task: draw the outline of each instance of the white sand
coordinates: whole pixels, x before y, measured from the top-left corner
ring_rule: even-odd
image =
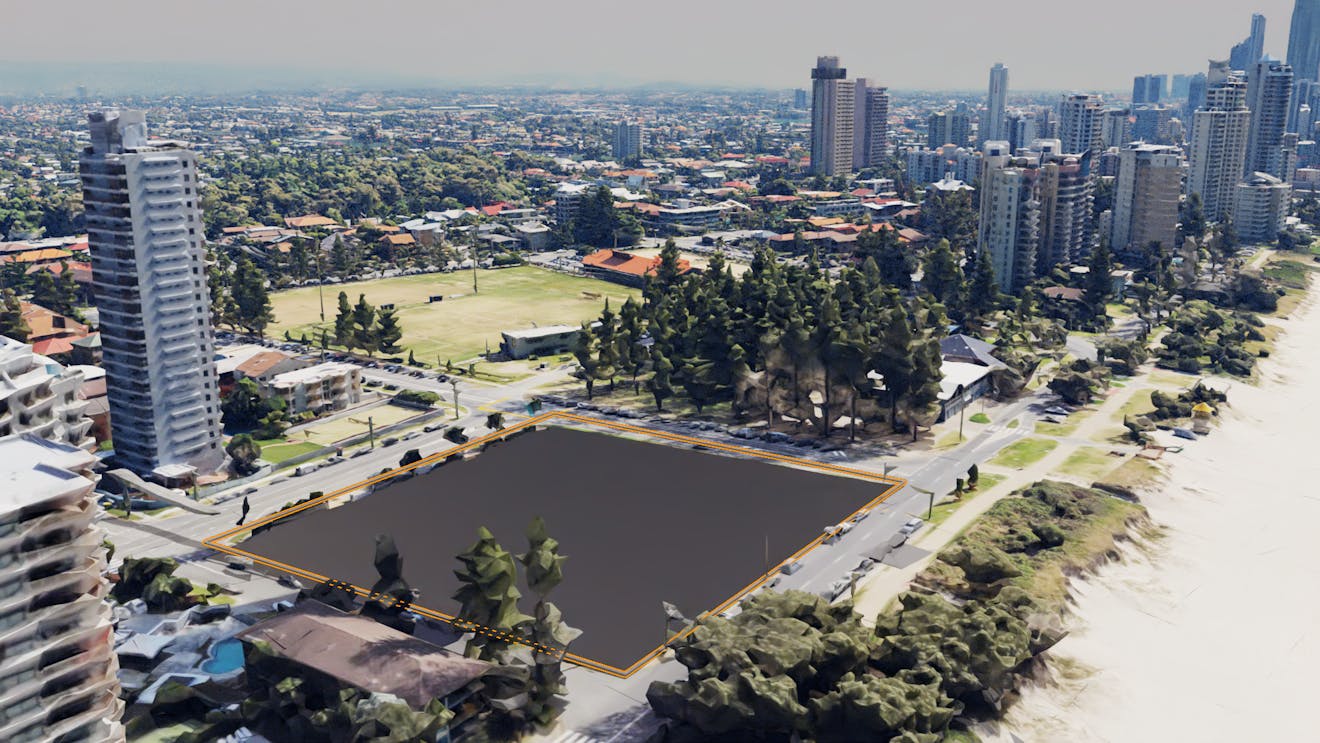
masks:
[[[1129,548],[1126,560],[1106,567],[1093,579],[1075,584],[1077,599],[1071,634],[1052,651],[1051,672],[1058,683],[1028,688],[997,734],[980,730],[985,740],[1010,741],[1010,731],[1023,741],[1211,741],[1320,740],[1314,678],[1320,663],[1320,435],[1320,304],[1313,295],[1286,323],[1273,358],[1262,361],[1260,387],[1234,383],[1222,427],[1172,458],[1167,483],[1142,495],[1145,503],[1166,534],[1152,544]]]

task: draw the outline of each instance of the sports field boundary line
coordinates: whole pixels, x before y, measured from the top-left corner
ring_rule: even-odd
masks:
[[[845,476],[889,485],[878,496],[859,507],[836,523],[844,523],[872,510],[908,485],[905,478],[782,454],[776,452],[674,433],[562,411],[548,411],[405,466],[397,467],[283,510],[278,510],[248,524],[237,526],[203,539],[202,543],[208,547],[316,583],[332,582],[364,598],[373,595],[369,589],[256,554],[229,542],[238,536],[412,471],[482,447],[538,425],[556,425],[557,420],[584,426],[598,427],[706,449],[755,458],[838,476]],[[526,647],[534,652],[556,655],[569,663],[623,679],[628,678],[661,655],[672,644],[689,636],[707,618],[719,615],[773,578],[782,566],[800,560],[827,540],[829,535],[822,533],[713,608],[700,614],[690,625],[647,652],[625,669],[547,646],[440,611],[414,604],[408,607],[411,612],[447,623],[464,632],[473,632]]]

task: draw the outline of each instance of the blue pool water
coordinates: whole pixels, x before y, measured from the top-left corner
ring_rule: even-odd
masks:
[[[241,668],[244,662],[242,642],[235,638],[228,638],[212,645],[210,651],[210,657],[200,665],[202,671],[214,674],[222,674]]]

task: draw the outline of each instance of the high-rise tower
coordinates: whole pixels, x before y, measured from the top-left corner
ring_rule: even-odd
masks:
[[[1291,67],[1276,59],[1265,57],[1253,64],[1248,73],[1246,104],[1251,112],[1247,154],[1242,175],[1248,177],[1256,172],[1263,172],[1284,180],[1291,180],[1288,171],[1288,154],[1285,150],[1284,139],[1289,113],[1294,74]]]
[[[1246,104],[1247,84],[1229,71],[1226,61],[1211,61],[1207,81],[1205,104],[1194,114],[1188,159],[1187,193],[1201,196],[1203,212],[1207,220],[1219,221],[1231,217],[1236,185],[1243,175],[1251,113]]]
[[[1006,139],[1005,122],[1008,82],[1008,68],[1001,63],[996,63],[990,71],[987,100],[986,115],[979,132],[980,141],[997,141]]]
[[[846,80],[846,69],[839,66],[839,59],[835,56],[818,57],[816,66],[811,72],[813,83],[812,96],[811,170],[815,175],[836,176],[849,174],[853,165],[855,85]]]
[[[144,114],[138,110],[89,113],[91,143],[81,155],[80,169],[101,329],[115,457],[121,466],[173,482],[220,469],[226,456],[221,444],[220,409],[204,252],[196,155],[179,142],[148,139]]]

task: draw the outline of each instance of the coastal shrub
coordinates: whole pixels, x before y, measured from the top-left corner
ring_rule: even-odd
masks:
[[[1005,551],[993,546],[968,545],[959,545],[940,553],[939,560],[960,568],[971,582],[982,584],[991,584],[1020,575],[1021,571]]]
[[[1038,540],[1037,544],[1042,548],[1052,548],[1060,546],[1064,543],[1066,536],[1065,532],[1055,524],[1045,522],[1032,525],[1032,530]]]

